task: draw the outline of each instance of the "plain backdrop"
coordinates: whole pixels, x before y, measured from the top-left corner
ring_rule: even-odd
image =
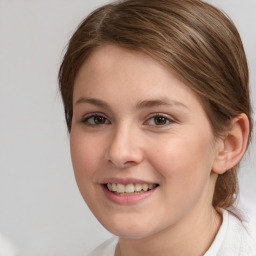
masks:
[[[67,43],[75,28],[85,16],[95,8],[107,2],[103,0],[90,1],[86,0],[0,0],[0,231],[12,239],[22,256],[64,256],[68,255],[77,256],[87,255],[96,245],[112,235],[104,230],[87,208],[78,191],[73,174],[69,151],[69,138],[66,128],[61,101],[57,88],[57,72]],[[256,0],[213,0],[209,2],[219,7],[229,15],[237,26],[243,40],[249,63],[251,78],[251,92],[254,109],[256,105]],[[255,171],[256,159],[256,145],[255,138],[250,151],[242,165],[240,174],[241,192],[245,197],[256,202],[256,175]]]

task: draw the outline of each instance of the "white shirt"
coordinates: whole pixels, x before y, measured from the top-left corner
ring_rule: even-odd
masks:
[[[208,250],[203,256],[256,256],[256,239],[255,235],[256,225],[254,227],[254,220],[251,220],[247,217],[242,221],[230,212],[226,210],[222,210],[222,215],[223,219],[222,224],[216,236],[214,241],[211,246]],[[88,256],[114,256],[116,246],[118,242],[118,237],[112,237],[99,246],[92,252]]]

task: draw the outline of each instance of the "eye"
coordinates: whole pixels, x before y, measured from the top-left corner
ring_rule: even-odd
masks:
[[[101,125],[108,124],[110,123],[107,118],[99,114],[91,114],[89,115],[84,117],[82,121],[82,123],[84,123],[88,125]]]
[[[156,114],[158,115],[152,116],[149,120],[148,118],[147,124],[152,125],[159,126],[163,126],[168,125],[174,122],[174,120],[170,118],[160,114]]]

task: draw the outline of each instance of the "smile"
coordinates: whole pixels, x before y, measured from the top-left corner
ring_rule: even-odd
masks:
[[[115,194],[124,195],[133,195],[141,193],[146,192],[155,188],[159,185],[151,183],[149,184],[144,183],[140,184],[141,183],[131,184],[127,184],[127,185],[116,183],[107,183],[105,185],[108,190],[115,193]]]
[[[149,198],[154,198],[157,193],[158,188],[160,185],[156,183],[134,178],[129,177],[125,178],[111,177],[113,178],[107,178],[101,181],[100,183],[104,193],[109,202],[113,203],[116,205],[127,205],[138,204],[150,200]]]

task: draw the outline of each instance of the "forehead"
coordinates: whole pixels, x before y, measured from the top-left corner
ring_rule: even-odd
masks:
[[[174,99],[177,98],[183,99],[186,95],[187,101],[189,97],[194,101],[199,101],[197,95],[176,76],[175,73],[156,60],[145,54],[138,51],[134,51],[119,47],[115,45],[105,45],[95,49],[81,67],[76,78],[74,88],[74,99],[77,99],[79,96],[84,95],[91,97],[95,97],[104,93],[105,99],[110,95],[112,100],[114,96],[125,99],[131,97],[138,100],[144,100],[144,98],[152,98],[152,96],[162,98],[167,96]]]
[[[89,74],[94,74],[95,72],[103,74],[110,71],[110,69],[114,69],[116,74],[118,74],[120,70],[125,71],[128,76],[129,71],[134,73],[134,66],[139,67],[142,72],[149,71],[153,69],[159,68],[163,69],[163,66],[158,61],[147,55],[141,51],[128,49],[114,44],[105,44],[95,48],[84,62],[81,67],[76,77],[77,78],[83,71],[84,73],[86,68]]]

